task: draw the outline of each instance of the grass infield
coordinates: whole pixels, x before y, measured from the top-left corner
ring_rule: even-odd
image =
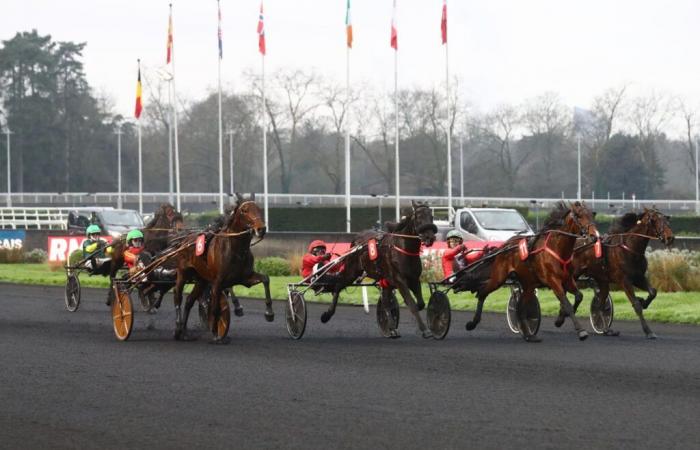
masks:
[[[645,317],[652,321],[672,323],[700,324],[700,292],[678,292],[676,293],[659,293],[656,299],[645,313]],[[65,273],[62,267],[53,267],[46,264],[0,264],[0,282],[24,284],[64,286],[66,279]],[[615,318],[622,320],[637,320],[636,315],[623,292],[617,291],[611,294],[615,305]],[[501,289],[489,295],[483,310],[493,312],[505,312],[509,294],[509,289]],[[468,293],[449,293],[452,309],[473,311],[476,304],[474,296]],[[543,315],[550,316],[556,315],[558,311],[558,301],[549,290],[540,289],[538,293]],[[277,300],[287,299],[286,284],[298,281],[298,277],[281,277],[271,277],[271,289],[272,297]],[[340,303],[362,305],[362,288],[349,288],[341,294]],[[83,287],[109,287],[107,278],[100,276],[92,277],[86,274],[81,274],[80,281]],[[235,288],[236,295],[244,297],[264,298],[263,287],[259,285],[249,289],[239,286]],[[579,316],[586,316],[592,295],[592,290],[584,290],[585,299],[579,309]],[[326,294],[316,296],[310,291],[305,295],[308,301],[327,303],[331,297]],[[370,304],[376,304],[378,297],[378,290],[370,287],[368,291]],[[426,302],[429,296],[428,286],[423,284]]]

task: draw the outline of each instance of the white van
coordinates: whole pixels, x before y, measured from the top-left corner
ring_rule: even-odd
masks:
[[[462,235],[465,240],[497,241],[502,242],[518,234],[533,234],[533,231],[521,214],[516,209],[490,208],[462,208],[449,212],[449,219],[445,221],[434,221],[438,226],[439,233],[443,239],[445,234],[451,229],[457,229]]]

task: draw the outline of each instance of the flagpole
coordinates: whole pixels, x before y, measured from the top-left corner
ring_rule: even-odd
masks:
[[[138,118],[137,130],[138,128],[138,160],[139,182],[138,180],[139,188],[139,200],[138,198],[139,206],[139,213],[143,215],[143,196],[142,173],[142,143],[141,122]]]
[[[464,174],[463,151],[463,139],[460,135],[460,198],[463,205],[464,199]]]
[[[447,171],[448,193],[448,217],[452,207],[452,173],[451,150],[451,127],[450,104],[449,73],[449,64],[448,39],[445,39],[446,84],[446,95],[447,115],[446,122],[447,144]],[[445,21],[447,20],[447,16],[445,14]],[[447,27],[445,27],[445,32],[447,31]],[[445,9],[446,7],[446,0],[445,1]]]
[[[398,94],[398,42],[394,49],[394,95],[395,117],[395,198],[395,215],[396,222],[400,222],[400,167],[399,144],[399,124]],[[394,6],[392,26],[396,28],[396,0],[394,0]],[[399,38],[396,38],[397,43]],[[397,30],[394,31],[398,34]]]
[[[233,136],[234,132],[233,129],[229,128],[226,133],[229,137],[229,158],[230,180],[230,194],[233,195],[234,191],[234,171]]]
[[[267,129],[266,110],[265,111],[266,104],[265,81],[265,56],[263,53],[262,58],[262,109],[263,155],[264,188],[264,209],[265,221],[268,231],[270,230],[269,213],[268,188],[268,166],[267,143],[267,138],[266,133]]]
[[[218,134],[219,156],[219,210],[220,214],[224,214],[223,172],[223,141],[222,118],[222,100],[221,77],[221,62],[222,58],[221,43],[221,22],[220,1],[217,0],[218,14],[218,34],[219,46],[218,69],[218,119],[219,123]]]
[[[173,141],[172,137],[173,133],[173,119],[172,108],[173,104],[172,99],[172,79],[168,79],[168,100],[169,104],[168,113],[168,162],[169,202],[172,204],[174,200],[173,171]]]
[[[176,94],[175,71],[175,62],[174,41],[171,45],[172,82],[173,92],[173,104],[174,132],[174,147],[175,169],[176,200],[176,208],[179,212],[181,209],[181,197],[180,174],[179,156],[178,133],[177,97]],[[170,4],[170,16],[172,19],[172,4]]]
[[[345,180],[346,202],[346,232],[350,234],[351,230],[351,170],[350,166],[351,162],[350,153],[350,131],[349,118],[350,96],[350,47],[346,45],[346,99],[345,124],[346,128],[345,139]]]

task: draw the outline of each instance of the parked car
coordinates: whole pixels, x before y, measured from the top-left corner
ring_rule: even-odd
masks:
[[[144,225],[144,221],[138,212],[134,210],[122,209],[116,209],[109,207],[82,207],[73,209],[68,215],[68,230],[69,234],[83,235],[87,227],[91,224],[95,224],[99,225],[105,235],[109,235],[116,239],[132,229],[141,229]]]
[[[531,227],[518,211],[514,209],[494,208],[463,208],[448,212],[448,220],[435,220],[441,239],[450,229],[457,229],[462,235],[465,240],[475,240],[503,242],[517,234],[533,234]]]

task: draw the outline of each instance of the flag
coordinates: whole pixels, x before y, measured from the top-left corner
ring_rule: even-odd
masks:
[[[221,2],[217,1],[218,13],[218,43],[219,53],[219,57],[221,60],[223,55],[222,50],[222,37],[221,20],[221,16],[220,3]]]
[[[393,49],[398,50],[398,40],[396,22],[396,0],[394,0],[393,5],[392,19],[391,26],[391,33],[390,44]]]
[[[257,32],[259,36],[259,51],[262,55],[266,55],[266,48],[265,35],[264,22],[263,7],[263,3],[261,0],[260,8],[259,21],[257,27]]]
[[[168,27],[167,48],[167,57],[166,64],[170,63],[172,58],[173,38],[172,14],[172,9],[171,8],[169,19]]]
[[[351,11],[350,0],[347,0],[346,17],[345,21],[346,27],[346,39],[348,48],[352,48],[353,38],[353,31],[351,17]]]
[[[137,119],[139,119],[142,111],[142,86],[141,81],[140,64],[139,60],[138,74],[137,83],[136,95],[135,112],[134,114]]]
[[[447,44],[447,0],[443,0],[443,4],[441,22],[441,28],[442,44]]]

